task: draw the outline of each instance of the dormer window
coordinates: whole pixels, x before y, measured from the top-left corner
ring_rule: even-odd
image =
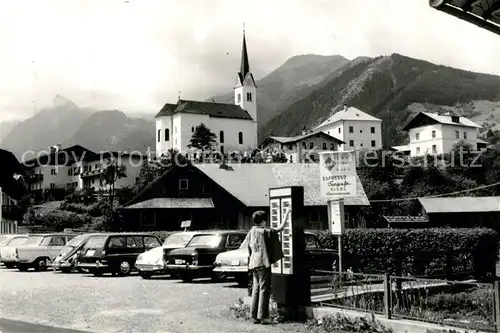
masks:
[[[247,93],[247,101],[250,102],[252,101],[252,93]]]
[[[419,133],[415,133],[415,139],[418,140],[419,140]]]
[[[237,103],[241,103],[241,93],[238,93],[237,96]]]

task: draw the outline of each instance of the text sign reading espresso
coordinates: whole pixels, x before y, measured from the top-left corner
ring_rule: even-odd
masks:
[[[356,167],[354,152],[350,151],[344,152],[329,152],[319,153],[320,159],[320,184],[321,194],[327,201],[356,196],[357,190]]]

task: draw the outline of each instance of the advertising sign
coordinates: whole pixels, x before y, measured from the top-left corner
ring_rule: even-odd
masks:
[[[344,205],[343,198],[339,200],[334,200],[328,201],[328,206],[329,228],[332,234],[337,235],[342,235],[344,232],[344,227],[345,223],[344,218]]]
[[[293,231],[291,222],[292,218],[291,214],[292,210],[292,199],[291,197],[292,193],[290,188],[282,188],[280,189],[270,189],[270,208],[271,228],[277,228],[282,222],[286,222],[286,226],[280,234],[280,241],[282,245],[282,250],[284,255],[283,259],[279,260],[270,267],[273,274],[293,274]]]
[[[320,161],[320,187],[322,197],[328,201],[331,200],[335,200],[343,198],[356,196],[357,191],[356,168],[355,155],[353,151],[347,151],[345,152],[323,152],[319,153]]]

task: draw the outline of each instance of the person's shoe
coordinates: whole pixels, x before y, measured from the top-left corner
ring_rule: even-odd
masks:
[[[261,322],[261,320],[259,319],[254,319],[253,322],[255,324],[260,324]]]

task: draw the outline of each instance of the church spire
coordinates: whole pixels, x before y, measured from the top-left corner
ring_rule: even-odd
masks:
[[[244,79],[250,70],[249,62],[248,58],[246,42],[244,24],[243,27],[243,37],[242,52],[241,59],[240,74],[242,78],[243,79]]]

